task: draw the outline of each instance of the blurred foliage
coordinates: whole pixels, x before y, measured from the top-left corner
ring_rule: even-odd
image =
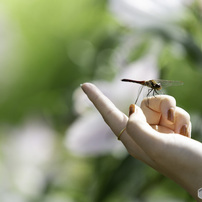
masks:
[[[67,121],[72,120],[73,113],[71,113],[72,103],[72,92],[81,83],[92,78],[97,65],[97,57],[103,50],[112,48],[116,42],[113,38],[117,31],[116,25],[105,9],[105,2],[100,2],[91,0],[81,1],[50,1],[16,1],[5,1],[4,6],[10,21],[18,28],[13,31],[20,35],[17,46],[15,50],[18,57],[14,63],[13,58],[15,56],[10,56],[10,64],[4,68],[9,68],[7,75],[7,79],[11,80],[9,87],[6,85],[2,92],[3,101],[0,106],[0,118],[1,122],[5,122],[18,121],[22,118],[32,113],[39,113],[43,116],[50,118],[56,126],[66,127]]]
[[[202,26],[201,22],[202,16],[201,7],[198,0],[190,7],[186,14],[185,19],[175,25],[179,28],[173,31],[163,28],[143,30],[129,29],[118,24],[110,14],[107,7],[107,1],[87,0],[68,1],[60,0],[55,1],[23,0],[16,1],[8,0],[1,0],[0,5],[5,26],[1,41],[8,40],[13,43],[5,55],[6,62],[1,65],[1,82],[0,121],[2,126],[8,124],[13,126],[19,124],[29,116],[40,116],[57,130],[61,137],[68,126],[75,120],[76,116],[73,111],[72,92],[82,83],[89,80],[112,80],[116,72],[110,61],[113,52],[127,35],[141,36],[144,40],[129,53],[127,63],[133,62],[146,54],[153,40],[159,40],[163,45],[158,60],[162,79],[179,80],[184,81],[184,87],[169,88],[167,92],[175,97],[179,106],[184,108],[193,116],[193,137],[201,141],[202,132],[201,121],[202,107],[201,103],[202,69]],[[141,201],[161,201],[166,198],[171,201],[193,201],[188,194],[172,181],[164,177],[142,163],[128,156],[119,159],[109,155],[96,158],[76,158],[67,153],[59,136],[57,140],[57,152],[53,158],[53,162],[48,166],[46,176],[46,184],[39,195],[29,201],[54,201],[54,198],[60,197],[66,201],[96,202]]]

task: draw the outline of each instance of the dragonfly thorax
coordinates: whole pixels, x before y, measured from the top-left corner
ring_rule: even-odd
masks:
[[[145,85],[155,90],[159,90],[163,88],[162,87],[160,83],[158,83],[154,80],[149,80],[145,82]]]

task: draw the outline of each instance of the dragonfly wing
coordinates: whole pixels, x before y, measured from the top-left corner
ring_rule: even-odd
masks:
[[[153,79],[158,83],[160,83],[163,88],[173,86],[180,86],[184,84],[182,81],[168,80],[167,80]]]
[[[143,85],[141,86],[140,87],[135,101],[135,104],[137,104],[139,98],[142,91],[144,87]]]

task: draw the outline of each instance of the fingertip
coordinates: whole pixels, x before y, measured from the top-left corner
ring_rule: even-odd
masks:
[[[95,87],[95,85],[91,83],[85,82],[87,83],[80,84],[80,86],[85,93],[86,93],[86,91],[90,89]]]
[[[175,116],[175,133],[176,133],[189,137],[191,137],[191,127],[190,116],[188,112],[187,112],[183,109],[179,107],[176,107]]]
[[[188,128],[187,124],[184,124],[181,128],[179,133],[184,136],[188,137]]]
[[[131,104],[129,108],[129,112],[130,116],[128,116],[132,118],[130,119],[132,119],[136,118],[141,119],[145,121],[146,121],[146,118],[142,110],[139,106]]]
[[[172,106],[169,110],[168,108],[167,115],[167,120],[168,120],[173,123],[174,123],[175,117],[175,110]]]
[[[171,96],[167,95],[163,96],[161,103],[161,107],[160,105],[162,114],[166,119],[167,117],[167,120],[173,123],[174,123],[175,114],[176,102],[175,98]]]
[[[135,105],[135,109],[133,113],[131,113],[130,117],[129,115],[129,120],[127,126],[127,131],[131,132],[135,130],[134,129],[133,127],[136,127],[137,124],[137,128],[139,124],[142,125],[142,123],[147,124],[145,115],[143,113],[140,107],[136,106]]]
[[[129,118],[135,111],[135,104],[131,104],[129,108]]]

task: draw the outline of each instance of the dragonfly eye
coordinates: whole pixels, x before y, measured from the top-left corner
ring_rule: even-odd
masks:
[[[156,83],[156,87],[160,88],[161,86],[161,84],[160,83]]]

